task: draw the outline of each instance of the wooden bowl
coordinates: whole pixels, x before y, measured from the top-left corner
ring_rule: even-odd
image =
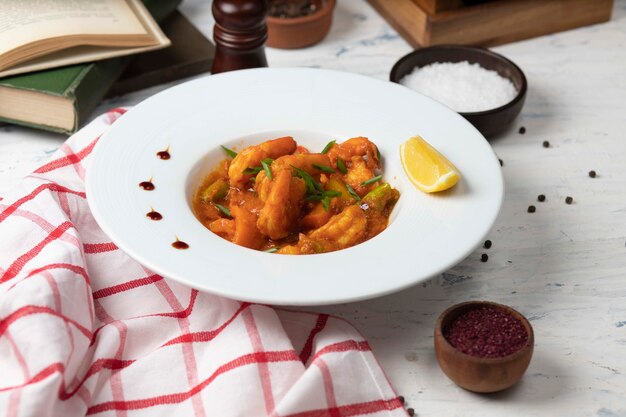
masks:
[[[496,71],[500,76],[507,78],[512,82],[518,92],[515,98],[505,105],[489,110],[474,112],[458,112],[471,123],[486,137],[500,133],[507,129],[521,111],[525,100],[527,89],[527,80],[521,69],[511,61],[503,56],[485,48],[455,45],[441,45],[416,50],[406,55],[396,62],[390,73],[390,80],[398,84],[402,78],[413,71],[417,67],[421,67],[438,62],[458,62],[467,61],[472,64],[477,63],[483,68]]]
[[[534,336],[532,327],[524,316],[510,307],[492,302],[484,301],[471,301],[454,305],[443,312],[436,321],[434,336],[435,353],[440,366],[444,373],[454,382],[461,387],[467,390],[480,393],[490,393],[500,391],[508,388],[515,384],[522,376],[528,367],[532,356],[534,344]],[[465,354],[453,347],[443,335],[443,329],[456,318],[467,311],[485,306],[501,309],[520,320],[528,334],[528,340],[525,346],[519,350],[507,356],[499,358],[483,358]]]
[[[284,18],[268,16],[267,21],[268,35],[267,46],[276,48],[287,49],[292,49],[301,48],[315,44],[322,40],[327,34],[331,25],[333,12],[336,2],[335,0],[322,0],[322,5],[320,10],[306,16],[291,18]]]

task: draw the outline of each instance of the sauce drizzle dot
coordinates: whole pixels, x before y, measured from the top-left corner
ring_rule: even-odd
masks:
[[[147,191],[151,191],[155,189],[155,188],[154,184],[150,181],[144,181],[139,183],[139,187],[140,187]]]
[[[156,154],[160,159],[164,160],[168,160],[172,157],[171,156],[169,152],[169,145],[165,150],[157,152],[157,154]]]
[[[154,221],[157,221],[162,219],[163,217],[160,213],[154,210],[152,210],[146,214],[147,217]]]
[[[189,247],[190,246],[186,243],[177,239],[176,241],[172,243],[172,247],[173,247],[180,250],[188,249]]]

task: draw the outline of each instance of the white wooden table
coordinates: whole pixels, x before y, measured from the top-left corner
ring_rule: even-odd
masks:
[[[555,416],[626,416],[626,0],[616,0],[612,22],[493,48],[516,62],[525,72],[530,84],[526,104],[513,128],[490,142],[503,162],[507,194],[499,217],[489,236],[494,246],[488,250],[478,249],[459,265],[426,283],[400,293],[369,301],[326,307],[322,310],[348,318],[365,334],[395,387],[420,416],[489,416],[518,415]],[[510,390],[490,396],[475,395],[458,388],[441,373],[434,356],[432,335],[434,320],[447,305],[471,299],[487,299],[511,305],[531,319],[536,339],[535,354],[523,381]],[[393,63],[411,49],[364,0],[340,0],[337,7],[333,26],[327,39],[317,46],[295,51],[267,50],[269,65],[321,67],[365,74],[385,80]],[[62,136],[14,127],[1,127],[0,132],[0,196],[23,176],[44,162],[64,140]],[[211,36],[213,23],[208,0],[186,0],[181,9],[207,36]],[[117,105],[132,105],[168,86],[160,86],[103,103],[97,113]],[[489,254],[489,262],[479,262],[482,252]],[[564,203],[566,195],[575,198],[572,206]],[[536,201],[538,193],[548,197],[542,204]],[[536,213],[526,213],[530,204],[537,206]],[[587,177],[590,169],[599,173],[595,179]],[[520,126],[526,126],[526,135],[517,133]],[[541,147],[544,140],[550,141],[550,148]]]

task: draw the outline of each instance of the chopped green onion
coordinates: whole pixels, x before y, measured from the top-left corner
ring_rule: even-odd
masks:
[[[261,161],[261,165],[267,176],[270,180],[273,179],[272,174],[270,167],[270,166],[273,161],[271,158],[266,158]]]
[[[220,212],[224,215],[229,218],[232,218],[232,215],[229,209],[222,205],[217,203],[213,203]]]
[[[269,253],[274,253],[278,251],[280,249],[277,247],[273,247],[271,248],[270,248],[264,251],[264,252]]]
[[[243,174],[250,175],[255,175],[264,169],[261,167],[248,167],[250,168],[246,168],[243,172]]]
[[[343,159],[338,157],[337,160],[337,166],[340,172],[344,175],[348,172],[343,160]]]
[[[312,194],[308,195],[303,199],[306,201],[321,201],[327,198],[337,197],[342,195],[343,194],[339,191],[333,190],[327,190],[322,193]]]
[[[381,154],[380,151],[376,145],[377,157],[377,158],[380,162],[381,158]]]
[[[304,180],[307,187],[307,191],[309,194],[313,194],[324,191],[323,190],[322,186],[309,174],[307,172],[292,165],[291,166],[295,171],[297,175]]]
[[[299,176],[304,180],[307,188],[307,194],[304,200],[307,201],[321,201],[325,211],[328,211],[330,206],[330,198],[340,196],[342,192],[335,190],[324,190],[321,184],[314,180],[312,176],[303,170],[291,165],[294,171],[294,176]]]
[[[337,172],[331,167],[326,165],[319,164],[315,164],[315,163],[311,165],[323,172],[328,173],[333,173]]]
[[[321,201],[324,197],[324,195],[320,194],[309,194],[311,195],[307,195],[304,199],[306,201]]]
[[[221,148],[232,158],[235,158],[237,155],[238,154],[234,151],[222,145],[221,144]]]
[[[335,145],[336,141],[337,140],[332,140],[325,146],[321,153],[324,154],[325,154]]]
[[[304,180],[307,188],[307,192],[309,193],[313,193],[315,192],[315,188],[313,184],[313,179],[309,174],[302,170],[292,165],[291,166],[294,170],[296,175]]]
[[[366,186],[370,184],[374,183],[382,179],[382,175],[379,175],[362,182],[361,185],[362,186]]]
[[[324,196],[322,200],[322,204],[325,211],[328,211],[330,206],[330,200],[328,196]]]
[[[346,183],[346,187],[349,193],[355,200],[360,201],[361,199],[357,193],[355,191],[350,185]]]

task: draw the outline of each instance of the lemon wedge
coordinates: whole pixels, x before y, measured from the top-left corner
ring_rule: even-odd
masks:
[[[456,184],[460,178],[460,174],[458,170],[450,161],[427,142],[419,136],[413,136],[401,145],[400,150],[400,158],[405,172],[412,183],[419,189],[428,193],[442,191],[450,188]]]

